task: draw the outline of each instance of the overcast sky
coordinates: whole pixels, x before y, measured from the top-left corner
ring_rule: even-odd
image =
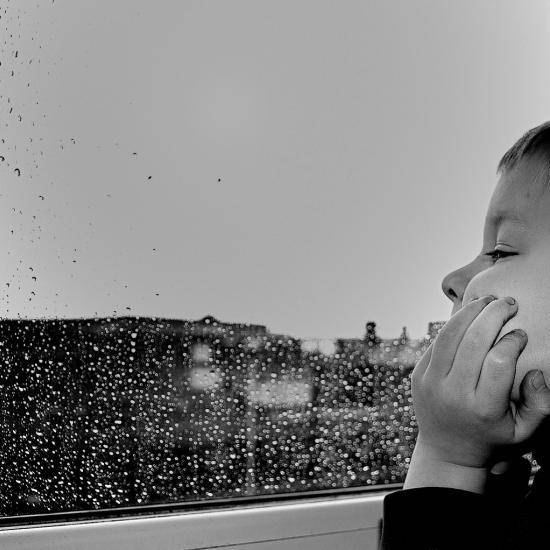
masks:
[[[444,275],[479,254],[485,211],[496,182],[495,169],[500,156],[526,130],[550,118],[550,5],[543,0],[409,1],[233,0],[229,1],[143,0],[10,0],[2,10],[1,94],[0,209],[0,317],[55,317],[150,315],[194,320],[210,313],[223,321],[266,324],[270,330],[304,338],[360,337],[368,320],[374,320],[382,337],[397,337],[405,324],[414,338],[426,335],[428,321],[448,319],[452,306],[440,289]]]

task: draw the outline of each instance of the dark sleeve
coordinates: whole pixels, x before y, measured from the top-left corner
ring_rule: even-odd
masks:
[[[525,507],[523,512],[520,516],[520,529],[518,529],[517,540],[522,542],[525,548],[548,548],[548,512],[550,508],[550,478],[542,467],[536,474],[530,490],[525,500]]]
[[[380,550],[453,550],[458,549],[479,550],[506,549],[508,537],[502,525],[502,517],[498,518],[498,513],[495,509],[495,501],[484,495],[457,489],[437,487],[427,487],[395,491],[384,498],[383,526]]]

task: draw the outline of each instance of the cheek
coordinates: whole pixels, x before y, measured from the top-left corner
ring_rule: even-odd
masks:
[[[540,369],[544,374],[548,385],[550,382],[550,295],[545,299],[538,298],[530,303],[518,295],[519,309],[517,314],[504,325],[498,336],[496,341],[515,328],[521,328],[527,332],[528,342],[518,360],[512,393],[512,399],[518,399],[520,383],[527,372],[534,369]]]

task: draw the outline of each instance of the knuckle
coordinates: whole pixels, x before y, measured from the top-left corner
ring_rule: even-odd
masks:
[[[476,299],[470,301],[465,307],[468,307],[474,309],[478,309],[478,308],[486,306],[488,304],[493,302],[494,300],[490,299],[490,296],[483,296]]]
[[[453,339],[453,329],[452,325],[447,324],[441,329],[439,333],[433,341],[431,345],[433,345],[432,354],[437,354],[443,349],[449,346]]]
[[[494,373],[497,374],[509,366],[511,362],[508,355],[503,353],[499,350],[495,351],[491,350],[487,356],[484,362],[489,369],[490,374]]]

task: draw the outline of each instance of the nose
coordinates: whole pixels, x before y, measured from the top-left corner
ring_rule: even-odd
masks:
[[[475,260],[473,262],[454,271],[445,276],[442,282],[442,291],[453,303],[455,307],[461,306],[466,288],[473,277],[481,271],[480,266],[477,266]]]
[[[446,297],[447,297],[454,303],[459,297],[462,301],[463,289],[465,286],[460,283],[459,277],[456,277],[457,271],[453,271],[455,272],[450,273],[443,279],[442,284],[442,290]]]

